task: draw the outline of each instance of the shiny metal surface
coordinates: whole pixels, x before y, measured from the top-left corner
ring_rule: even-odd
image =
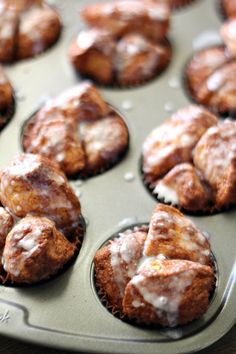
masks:
[[[92,266],[95,252],[109,237],[123,227],[136,222],[147,222],[155,205],[155,201],[143,186],[140,174],[140,158],[142,143],[149,132],[171,114],[171,112],[189,103],[182,84],[182,76],[184,65],[193,52],[193,45],[198,48],[218,40],[217,31],[222,20],[217,10],[218,1],[198,0],[191,5],[175,13],[173,17],[170,39],[173,46],[173,56],[171,64],[159,78],[139,88],[125,90],[111,89],[101,89],[107,101],[124,114],[130,133],[130,149],[125,158],[116,166],[108,172],[83,182],[80,186],[73,184],[81,195],[82,213],[88,221],[87,230],[79,256],[71,268],[57,278],[42,285],[24,288],[0,287],[0,333],[12,337],[60,348],[101,353],[158,353],[162,354],[187,353],[197,351],[210,345],[224,335],[236,321],[236,299],[233,295],[236,291],[236,265],[235,210],[211,216],[191,217],[200,228],[210,233],[213,252],[216,258],[219,271],[219,277],[216,293],[207,313],[202,319],[180,329],[166,332],[136,327],[123,322],[111,315],[101,304],[94,289]],[[59,9],[65,26],[61,38],[57,44],[44,54],[35,59],[25,61],[7,67],[8,74],[16,90],[17,104],[15,116],[0,135],[0,167],[4,167],[21,150],[20,141],[21,126],[47,96],[53,96],[76,83],[78,79],[68,61],[67,50],[70,42],[83,26],[79,17],[79,8],[84,4],[93,1],[57,0],[55,4]]]

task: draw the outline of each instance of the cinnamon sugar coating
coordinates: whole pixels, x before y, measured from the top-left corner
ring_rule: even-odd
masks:
[[[186,80],[187,88],[192,98],[197,102],[204,105],[214,112],[223,115],[236,115],[236,109],[235,99],[236,95],[236,83],[235,79],[236,61],[236,19],[231,19],[223,24],[220,30],[221,37],[225,45],[204,49],[195,54],[186,67]]]
[[[208,241],[200,230],[178,210],[172,207],[158,204],[153,213],[149,225],[146,229],[137,227],[133,230],[128,230],[120,234],[107,245],[98,250],[94,258],[96,282],[100,296],[106,298],[106,306],[111,309],[112,313],[118,313],[121,318],[125,316],[138,323],[145,324],[159,324],[163,326],[174,326],[186,323],[198,318],[207,310],[210,294],[214,286],[214,273],[210,253],[210,246]],[[196,302],[192,300],[192,296],[196,297]]]
[[[208,123],[203,114],[201,119],[196,119],[197,116],[191,115],[191,110],[187,108],[180,110],[164,123],[153,131],[145,140],[143,148],[143,157],[142,168],[144,181],[158,198],[166,203],[170,203],[192,213],[204,213],[222,210],[236,204],[236,196],[235,191],[236,185],[236,181],[234,177],[236,169],[235,161],[236,153],[236,123],[229,120],[222,122],[218,121],[216,117],[209,112],[208,119]],[[187,130],[189,125],[191,128],[191,133]],[[176,117],[178,117],[177,125],[175,123]],[[204,108],[202,112],[207,112]],[[199,107],[200,112],[203,109]]]
[[[65,236],[61,232],[56,229],[54,222],[44,217],[26,216],[16,225],[7,236],[3,254],[3,266],[9,281],[16,283],[28,283],[30,284],[44,280],[52,276],[70,260],[74,254],[75,250],[75,246],[67,240]]]
[[[165,122],[159,127],[153,130],[145,140],[143,147],[143,160],[142,167],[144,174],[145,181],[148,183],[152,183],[156,181],[168,172],[174,166],[179,163],[186,162],[190,162],[192,158],[192,151],[199,139],[205,132],[208,128],[217,123],[217,117],[202,107],[194,105],[191,105],[181,109],[175,113]]]
[[[21,0],[17,1],[1,0],[0,3],[1,8],[0,13],[1,24],[0,25],[0,62],[11,62],[17,60],[33,57],[41,53],[54,44],[59,37],[61,29],[61,22],[56,10],[49,6],[44,1],[36,0]]]
[[[10,165],[3,170],[0,175],[0,193],[2,206],[0,210],[0,282],[7,285],[11,283],[30,284],[42,281],[52,277],[69,262],[78,251],[84,231],[82,221],[80,203],[69,183],[57,164],[39,155],[23,154],[15,158]]]
[[[26,125],[23,132],[23,147],[26,152],[35,153],[39,153],[57,162],[65,173],[69,175],[79,174],[86,177],[99,173],[107,169],[116,163],[123,155],[126,151],[128,146],[128,130],[122,118],[106,104],[99,92],[91,83],[82,83],[78,85],[46,103]]]
[[[109,85],[128,86],[137,85],[150,79],[161,72],[168,65],[171,55],[171,49],[169,44],[165,39],[169,24],[170,11],[167,5],[162,3],[157,3],[147,0],[141,2],[136,0],[121,0],[119,1],[88,5],[81,12],[81,16],[90,27],[90,29],[81,31],[76,40],[73,41],[69,49],[69,57],[71,62],[77,71],[81,74],[89,77],[102,84]]]
[[[1,182],[1,201],[4,207],[6,207],[16,216],[21,218],[29,214],[41,216],[45,216],[53,220],[59,229],[68,236],[76,230],[79,226],[81,209],[80,208],[80,203],[62,171],[59,169],[57,164],[42,156],[30,154],[22,154],[12,161],[12,163],[2,171]]]

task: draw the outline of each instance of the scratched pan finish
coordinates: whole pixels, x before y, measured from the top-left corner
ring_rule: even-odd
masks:
[[[147,222],[155,205],[155,201],[142,184],[139,168],[141,145],[148,133],[168,117],[171,109],[175,110],[189,103],[181,82],[183,68],[193,51],[192,42],[200,44],[214,38],[222,20],[217,10],[217,1],[199,0],[188,7],[175,13],[172,24],[171,39],[174,49],[172,62],[166,71],[159,78],[139,88],[126,90],[110,89],[102,89],[105,99],[124,114],[130,131],[130,148],[126,158],[108,172],[83,182],[80,186],[73,181],[74,186],[81,195],[82,211],[89,223],[79,256],[71,268],[53,280],[38,286],[16,288],[0,286],[0,333],[20,339],[61,348],[100,353],[156,353],[165,354],[194,352],[206,347],[221,338],[233,325],[236,319],[236,266],[235,259],[236,239],[235,235],[236,221],[235,210],[216,215],[192,218],[197,225],[210,233],[213,252],[217,260],[218,272],[218,279],[216,291],[206,315],[198,321],[178,329],[164,332],[153,329],[142,328],[125,323],[111,315],[99,301],[93,283],[93,257],[98,248],[112,235],[130,224]],[[6,68],[16,91],[18,99],[15,116],[0,136],[0,168],[4,167],[15,155],[21,151],[20,136],[21,127],[26,119],[35,111],[46,96],[53,96],[77,83],[78,79],[68,61],[66,55],[69,44],[83,25],[79,18],[79,8],[89,1],[59,0],[55,2],[59,9],[65,26],[60,40],[54,47],[36,59],[25,61]]]

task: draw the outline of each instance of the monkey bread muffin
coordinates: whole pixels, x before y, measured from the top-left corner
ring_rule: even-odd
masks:
[[[46,4],[46,2],[42,0],[0,0],[0,61],[6,63],[22,59],[33,57],[41,53],[54,44],[59,37],[61,29],[61,23],[58,15],[55,9]]]
[[[202,107],[192,105],[181,109],[159,127],[153,130],[146,139],[143,145],[142,170],[144,182],[153,193],[156,194],[158,199],[177,206],[191,213],[204,213],[223,210],[236,204],[236,181],[235,177],[236,167],[236,122],[229,120],[219,121],[216,116]]]
[[[69,176],[78,174],[82,177],[92,176],[106,170],[118,162],[123,156],[127,150],[128,146],[129,138],[127,126],[121,116],[105,102],[97,89],[90,82],[84,82],[66,91],[54,99],[49,100],[26,124],[23,130],[23,135],[22,140],[24,151],[31,153],[38,153],[51,159],[57,162],[65,173]]]
[[[193,100],[205,106],[215,113],[225,116],[236,115],[236,74],[236,23],[236,19],[230,19],[221,26],[220,32],[224,45],[206,48],[196,53],[187,65],[185,73],[185,78],[187,90]]]
[[[106,298],[106,305],[114,313],[118,313],[121,318],[126,317],[136,323],[149,325],[155,324],[172,327],[184,324],[200,317],[206,312],[209,302],[210,294],[214,287],[214,270],[210,253],[210,246],[208,241],[200,230],[180,212],[174,208],[166,205],[158,204],[152,215],[149,226],[138,227],[124,231],[107,245],[98,250],[94,259],[96,284],[100,295]]]
[[[57,164],[39,155],[23,154],[14,159],[11,164],[2,171],[0,188],[1,192],[1,202],[3,206],[0,210],[1,227],[0,232],[0,250],[2,257],[2,268],[0,276],[2,282],[10,281],[14,283],[33,283],[48,279],[54,275],[72,259],[78,249],[83,232],[80,203],[62,171],[58,168]]]
[[[137,85],[149,80],[161,72],[168,65],[171,55],[171,49],[166,37],[169,26],[170,11],[168,5],[164,3],[147,0],[142,1],[134,0],[120,0],[118,1],[88,5],[82,9],[81,14],[82,19],[86,22],[89,28],[81,31],[76,39],[71,44],[69,51],[69,58],[75,69],[79,74],[90,78],[101,84],[107,85],[130,86]]]

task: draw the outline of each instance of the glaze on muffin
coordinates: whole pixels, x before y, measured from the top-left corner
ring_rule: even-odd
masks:
[[[204,213],[222,210],[236,204],[236,181],[234,177],[236,165],[236,124],[234,121],[226,120],[222,122],[204,108],[196,106],[190,106],[180,110],[176,113],[159,127],[152,131],[145,141],[143,147],[143,151],[142,168],[144,181],[159,200],[164,200],[165,203],[170,203],[192,213]]]
[[[235,78],[236,62],[235,58],[236,54],[236,20],[232,19],[223,24],[220,31],[221,36],[225,45],[216,47],[206,48],[196,53],[187,65],[185,73],[186,85],[188,92],[193,100],[207,107],[215,113],[218,113],[224,116],[236,114],[236,106],[235,102],[236,92],[236,83]]]
[[[127,126],[121,117],[110,106],[106,104],[99,92],[92,84],[86,82],[78,85],[66,91],[59,96],[47,102],[26,124],[23,131],[23,147],[26,152],[35,153],[39,153],[57,162],[65,173],[69,176],[79,174],[83,177],[91,176],[106,170],[118,162],[127,150],[129,137]]]
[[[27,58],[33,57],[43,52],[55,43],[59,37],[61,29],[61,24],[60,19],[56,11],[41,0],[0,0],[0,61],[5,63]]]
[[[170,11],[167,5],[159,2],[155,2],[147,0],[141,2],[136,0],[118,0],[120,1],[88,5],[81,12],[81,16],[90,28],[80,32],[76,40],[72,42],[69,51],[70,60],[76,70],[79,73],[105,85],[132,86],[137,85],[149,80],[162,71],[168,65],[171,55],[171,49],[166,37],[169,26]]]
[[[100,296],[106,299],[105,305],[121,318],[125,317],[136,323],[148,325],[155,324],[172,327],[187,323],[202,316],[207,310],[210,294],[214,286],[214,272],[210,255],[210,246],[208,241],[200,230],[180,212],[172,207],[159,204],[153,212],[149,227],[138,227],[124,231],[107,245],[98,250],[94,259],[96,283]]]
[[[30,154],[22,154],[13,160],[11,164],[2,171],[0,187],[1,191],[1,198],[0,219],[1,223],[0,234],[0,253],[2,257],[0,273],[1,282],[25,283],[29,284],[45,280],[53,276],[72,259],[79,246],[83,232],[80,203],[69,183],[57,164],[42,156]]]

